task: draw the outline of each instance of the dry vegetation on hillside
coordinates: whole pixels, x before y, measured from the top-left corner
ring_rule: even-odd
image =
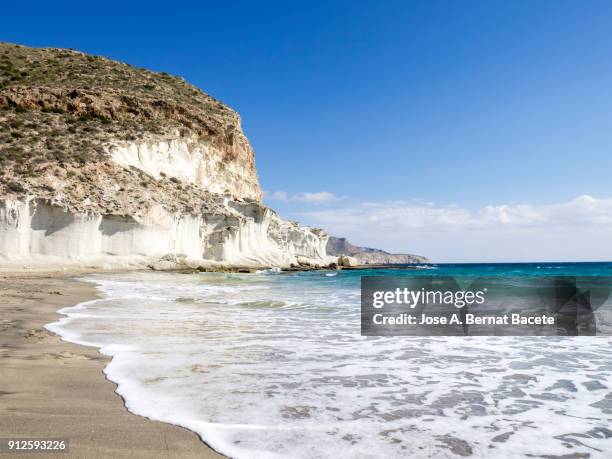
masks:
[[[28,191],[37,196],[57,197],[57,190],[61,189],[63,196],[72,195],[70,202],[75,203],[79,197],[100,193],[105,184],[95,170],[103,170],[123,177],[125,185],[113,185],[117,194],[137,192],[131,188],[142,188],[137,195],[126,199],[143,199],[159,194],[159,201],[164,201],[163,196],[180,194],[182,185],[175,181],[162,179],[158,185],[146,187],[151,178],[137,170],[120,172],[108,162],[108,146],[118,142],[145,140],[153,136],[176,135],[193,136],[217,146],[232,160],[235,136],[241,136],[239,116],[219,101],[178,77],[137,68],[120,62],[71,50],[47,48],[32,48],[0,42],[0,195],[18,195]]]
[[[109,139],[138,140],[150,133],[159,134],[175,128],[195,133],[212,142],[226,142],[238,128],[239,118],[234,112],[215,99],[178,77],[137,68],[101,57],[88,55],[72,50],[31,48],[0,42],[0,161],[21,164],[30,161],[37,163],[51,161],[83,163],[104,158],[102,144]]]

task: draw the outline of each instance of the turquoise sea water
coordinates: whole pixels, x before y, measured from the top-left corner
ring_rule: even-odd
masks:
[[[491,276],[518,277],[547,276],[612,276],[612,262],[583,262],[561,263],[535,262],[533,263],[481,263],[459,264],[434,264],[404,265],[408,267],[416,266],[423,269],[406,270],[380,269],[357,271],[344,271],[347,278],[351,276],[372,275],[391,275],[404,276],[429,275],[486,277]]]
[[[365,457],[609,457],[612,446],[612,338],[603,337],[360,337],[360,277],[364,275],[502,277],[531,279],[535,276],[607,276],[612,274],[612,263],[534,263],[520,264],[421,265],[420,269],[398,270],[323,271],[290,273],[264,271],[254,274],[197,273],[193,274],[145,272],[88,276],[87,280],[96,284],[105,297],[62,311],[67,317],[48,327],[69,340],[95,346],[114,358],[105,370],[132,412],[192,429],[217,450],[233,457]]]

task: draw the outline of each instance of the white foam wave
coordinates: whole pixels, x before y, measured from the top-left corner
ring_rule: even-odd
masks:
[[[116,384],[130,411],[150,418],[180,425],[196,432],[210,445],[228,456],[250,458],[303,457],[456,457],[462,455],[509,458],[541,455],[588,454],[593,458],[606,457],[612,435],[608,427],[612,410],[610,338],[367,338],[359,336],[359,295],[355,284],[347,284],[343,276],[192,275],[141,273],[129,275],[92,277],[106,297],[61,310],[67,316],[47,327],[67,340],[100,347],[102,353],[114,357],[104,372]],[[153,299],[138,296],[149,289]]]

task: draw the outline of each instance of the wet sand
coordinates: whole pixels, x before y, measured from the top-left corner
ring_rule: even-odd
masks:
[[[44,329],[44,325],[59,318],[58,309],[95,298],[97,294],[93,285],[77,281],[64,274],[0,274],[0,437],[39,438],[69,438],[69,452],[65,454],[53,454],[49,457],[81,457],[147,458],[156,457],[187,458],[219,458],[223,457],[205,445],[196,434],[180,427],[147,419],[128,412],[124,406],[122,398],[114,392],[116,385],[107,380],[102,371],[108,360],[95,349],[65,342]],[[9,453],[5,457],[42,457],[47,455]]]

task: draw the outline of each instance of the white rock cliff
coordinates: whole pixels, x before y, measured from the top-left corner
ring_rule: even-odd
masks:
[[[0,42],[0,50],[8,70],[0,75],[0,268],[16,265],[52,267],[71,264],[92,266],[151,265],[157,268],[188,267],[267,267],[322,266],[338,260],[326,255],[327,234],[286,221],[261,203],[262,193],[258,180],[253,149],[242,131],[239,114],[181,78],[132,67],[123,63],[70,50],[26,47]]]
[[[112,148],[112,159],[118,166],[138,169],[158,180],[161,173],[178,181],[193,183],[210,194],[212,205],[190,212],[170,211],[163,205],[145,206],[146,211],[133,215],[117,215],[89,210],[86,201],[82,206],[84,211],[76,212],[62,205],[62,200],[46,200],[29,196],[22,200],[5,200],[0,203],[0,262],[9,264],[62,265],[136,266],[149,264],[160,269],[180,267],[288,267],[301,265],[322,266],[336,261],[336,257],[326,257],[327,236],[320,230],[300,226],[296,223],[283,220],[272,210],[252,198],[262,195],[255,177],[249,179],[239,167],[220,167],[219,153],[205,145],[190,145],[179,139],[137,145],[133,144]],[[236,195],[219,193],[237,189]]]

